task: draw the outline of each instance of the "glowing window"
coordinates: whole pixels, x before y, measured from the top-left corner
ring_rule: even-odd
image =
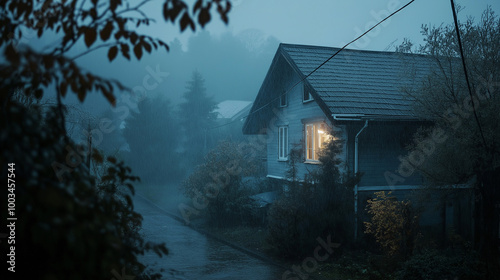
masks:
[[[325,142],[327,142],[329,138],[329,133],[328,135],[327,127],[325,123],[312,123],[305,125],[305,157],[306,161],[319,161],[319,151],[325,146]]]

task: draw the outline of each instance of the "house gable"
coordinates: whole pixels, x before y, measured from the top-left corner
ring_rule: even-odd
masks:
[[[276,111],[280,107],[280,96],[286,93],[288,101],[290,95],[295,91],[300,91],[303,95],[303,89],[305,85],[310,91],[314,101],[319,100],[316,105],[323,111],[323,115],[330,119],[329,110],[316,93],[314,87],[312,87],[308,80],[304,80],[304,75],[297,67],[283,49],[281,44],[277,51],[252,107],[243,127],[243,134],[265,134],[269,120],[277,115]]]
[[[289,153],[291,149],[302,149],[305,123],[312,122],[321,122],[330,123],[327,116],[314,100],[309,102],[303,102],[304,88],[311,86],[303,83],[301,74],[296,71],[283,55],[278,51],[277,55],[274,60],[260,90],[252,111],[256,111],[255,116],[252,116],[253,120],[247,120],[245,129],[262,134],[266,134],[267,152],[267,168],[269,177],[280,178],[285,178],[289,165],[288,156],[280,152],[280,145],[286,144],[286,152]],[[302,178],[308,171],[318,166],[307,166],[300,162],[298,168],[298,177]],[[280,101],[280,95],[286,92],[286,106],[281,106]],[[281,138],[280,133],[287,132],[286,139]]]

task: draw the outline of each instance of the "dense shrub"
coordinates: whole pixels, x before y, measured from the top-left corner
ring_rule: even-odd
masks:
[[[325,237],[330,235],[333,241],[342,244],[342,247],[346,247],[352,242],[353,232],[353,187],[359,176],[350,176],[340,173],[339,168],[340,161],[337,156],[341,149],[341,143],[337,141],[329,141],[320,154],[321,167],[315,172],[311,172],[301,182],[297,176],[296,164],[301,162],[303,152],[299,149],[292,149],[289,156],[289,168],[287,175],[290,180],[286,182],[289,191],[284,192],[280,199],[271,206],[268,216],[268,241],[279,255],[290,258],[299,258],[309,254],[317,245],[317,237]]]
[[[320,195],[320,191],[312,189],[310,184],[299,184],[285,194],[272,205],[268,214],[268,243],[272,245],[276,253],[287,258],[300,258],[310,253],[317,245],[317,238],[320,237],[324,238],[330,235],[334,243],[342,243],[346,241],[344,236],[346,223],[335,214],[336,207],[330,206],[324,196]]]
[[[139,231],[142,220],[141,215],[134,211],[131,198],[132,183],[138,179],[130,174],[130,169],[112,157],[105,159],[94,154],[97,161],[106,161],[108,168],[98,182],[82,162],[85,157],[80,148],[67,138],[61,124],[60,113],[55,107],[43,113],[35,107],[28,110],[14,102],[4,102],[0,119],[0,144],[2,148],[0,157],[2,168],[0,172],[1,178],[7,179],[7,163],[14,163],[15,185],[9,193],[15,194],[16,237],[15,244],[16,276],[25,279],[36,274],[36,279],[111,279],[114,271],[121,275],[123,270],[128,275],[136,276],[136,279],[150,277],[144,275],[145,266],[139,262],[138,256],[151,249],[160,255],[168,253],[164,245],[156,245],[145,241]],[[5,222],[7,213],[7,204],[2,203],[1,217]],[[7,242],[1,242],[0,246],[1,252],[9,252]],[[3,188],[2,197],[7,198],[7,188]]]
[[[251,155],[251,147],[247,144],[224,141],[206,155],[203,163],[197,167],[195,171],[184,181],[181,187],[186,195],[192,199],[196,208],[207,213],[209,222],[213,225],[220,226],[234,224],[248,217],[252,202],[249,197],[251,190],[243,186],[242,181],[243,177],[253,174],[257,168],[258,164],[258,159]]]
[[[395,197],[390,196],[391,192],[386,193],[382,191],[375,193],[376,197],[372,199],[368,200],[367,211],[372,217],[370,222],[365,222],[365,233],[372,234],[375,238],[377,243],[381,246],[385,253],[392,256],[397,255],[409,256],[412,252],[417,229],[417,217],[413,212],[410,201],[398,201]]]
[[[484,279],[484,267],[478,260],[478,255],[472,252],[461,252],[451,251],[439,252],[435,250],[429,250],[420,254],[416,254],[403,264],[397,275],[400,280],[425,280],[458,279],[462,280],[475,279]]]
[[[366,252],[350,252],[343,255],[334,261],[334,262],[330,265],[334,267],[337,274],[342,276],[342,279],[346,278],[349,279],[358,279],[381,280],[392,279],[392,271],[387,270],[386,267],[382,267],[377,264],[381,261],[381,256],[376,255]]]

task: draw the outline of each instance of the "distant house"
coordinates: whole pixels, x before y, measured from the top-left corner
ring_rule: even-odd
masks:
[[[226,100],[219,103],[214,111],[216,118],[215,120],[216,124],[210,131],[210,142],[216,144],[220,141],[226,140],[239,141],[249,137],[242,134],[242,128],[244,119],[248,114],[252,105],[252,101],[234,100]]]
[[[217,116],[217,120],[220,122],[231,122],[244,117],[249,113],[252,103],[251,101],[233,100],[226,100],[217,104],[217,109],[214,110]]]
[[[325,47],[285,44],[280,44],[252,107],[243,127],[244,134],[267,134],[267,177],[284,180],[291,148],[297,147],[302,150],[302,161],[298,166],[301,177],[319,165],[318,152],[327,136],[324,132],[328,129],[337,130],[344,145],[341,157],[344,171],[352,173],[360,172],[365,173],[355,189],[356,212],[364,212],[366,200],[376,191],[391,190],[402,196],[422,185],[424,179],[416,173],[401,180],[392,180],[391,174],[396,174],[401,163],[399,158],[407,154],[405,147],[411,140],[412,135],[420,126],[429,124],[429,120],[422,119],[416,116],[411,109],[413,101],[404,94],[403,87],[416,87],[426,77],[433,63],[430,58],[420,55],[413,55],[390,52],[364,51],[345,49],[311,75],[307,76],[340,49]],[[461,204],[443,213],[444,217],[428,214],[423,223],[433,224],[454,221],[454,216],[463,214],[471,209],[461,205],[468,202],[460,202]]]

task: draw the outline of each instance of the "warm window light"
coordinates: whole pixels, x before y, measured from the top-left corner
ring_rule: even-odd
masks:
[[[326,147],[327,143],[334,138],[328,133],[328,126],[324,123],[311,123],[305,125],[305,155],[306,161],[310,161],[317,162],[319,161],[319,153],[322,148]]]

